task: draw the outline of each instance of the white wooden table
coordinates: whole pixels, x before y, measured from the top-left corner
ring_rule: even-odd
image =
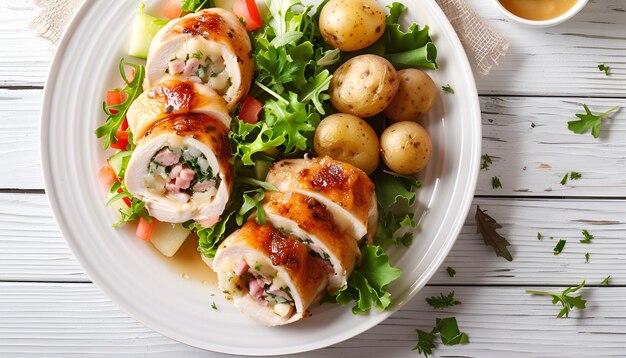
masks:
[[[497,257],[476,233],[473,210],[451,254],[428,286],[413,301],[382,324],[344,343],[297,357],[415,357],[415,328],[429,329],[437,317],[456,316],[462,329],[470,335],[471,344],[452,347],[439,346],[435,355],[476,357],[555,356],[626,356],[626,109],[604,124],[601,139],[569,133],[566,124],[586,103],[595,111],[603,111],[615,105],[626,106],[626,0],[592,0],[582,13],[562,26],[541,30],[521,28],[506,21],[487,0],[472,0],[476,10],[511,41],[510,53],[489,77],[477,77],[483,116],[483,151],[495,159],[489,171],[482,171],[474,203],[489,211],[504,227],[499,231],[512,242],[513,263]],[[36,12],[28,0],[0,0],[0,231],[0,357],[40,355],[45,357],[77,355],[82,356],[216,357],[220,355],[200,351],[157,334],[126,315],[91,283],[70,251],[53,220],[43,187],[38,150],[39,110],[46,73],[53,54],[47,41],[33,35],[27,25]],[[565,320],[554,318],[559,309],[549,303],[549,298],[526,295],[523,291],[530,287],[560,291],[584,280],[588,280],[583,292],[589,307]],[[437,313],[425,303],[423,298],[453,289],[463,304]],[[554,240],[537,241],[537,232],[569,240],[562,255],[553,256]],[[584,178],[560,186],[561,177],[568,171],[579,171]],[[577,243],[584,228],[596,236],[591,245]],[[490,177],[500,176],[504,189],[493,190]],[[602,62],[612,67],[608,78],[596,68]],[[444,270],[448,265],[456,269],[458,275],[451,279]],[[599,287],[602,278],[611,275],[610,287]],[[585,263],[584,253],[590,252],[590,263]]]

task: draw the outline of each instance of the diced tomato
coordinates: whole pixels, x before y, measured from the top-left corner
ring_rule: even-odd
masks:
[[[234,14],[238,17],[243,19],[246,24],[246,30],[253,31],[262,27],[262,20],[257,6],[254,0],[236,0],[233,4],[232,10]]]
[[[125,93],[121,91],[113,90],[108,90],[106,96],[106,102],[107,106],[111,106],[121,104],[124,102]]]
[[[168,18],[170,19],[174,19],[180,17],[182,13],[182,0],[165,0],[163,3],[163,15]]]
[[[251,96],[247,96],[244,101],[240,112],[238,117],[242,120],[247,123],[253,124],[257,123],[259,118],[259,114],[263,107],[263,104],[255,98]]]
[[[149,240],[155,225],[155,219],[153,218],[152,217],[150,222],[142,217],[139,217],[138,226],[137,225],[136,235],[141,239],[145,241]]]
[[[128,139],[128,132],[124,130],[118,130],[116,133],[116,137],[117,141],[116,143],[112,143],[109,145],[113,148],[120,150],[125,150],[129,142]]]
[[[130,198],[126,197],[125,197],[122,199],[128,207],[131,207],[131,202]],[[121,193],[123,192],[122,188],[118,188],[117,193]]]
[[[128,129],[128,122],[126,118],[125,117],[120,127],[120,130],[125,131]]]
[[[109,187],[115,183],[118,179],[113,169],[107,164],[106,165],[102,167],[99,171],[98,176],[101,183],[106,186]]]
[[[125,101],[126,97],[126,93],[122,91],[114,90],[108,90],[106,96],[106,102],[107,106],[111,106],[121,104]],[[111,113],[115,114],[118,110],[111,110]]]

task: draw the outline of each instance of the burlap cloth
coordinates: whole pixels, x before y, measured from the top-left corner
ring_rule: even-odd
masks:
[[[466,51],[470,61],[481,74],[485,75],[489,73],[493,66],[498,64],[499,59],[508,51],[508,42],[499,34],[492,29],[482,20],[465,0],[436,0],[455,29]],[[31,24],[33,29],[56,45],[60,39],[63,30],[74,12],[83,0],[32,0],[42,10]]]

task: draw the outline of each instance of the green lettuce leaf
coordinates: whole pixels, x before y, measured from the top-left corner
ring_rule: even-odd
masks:
[[[391,295],[387,290],[387,286],[396,279],[400,277],[401,271],[390,266],[389,262],[389,258],[381,247],[371,245],[365,247],[363,252],[362,263],[350,276],[348,284],[338,291],[334,299],[335,303],[346,304],[353,301],[356,303],[352,310],[354,314],[366,313],[374,306],[380,311],[384,311],[390,307],[392,303]]]
[[[387,209],[399,202],[404,202],[410,206],[414,203],[416,196],[414,189],[421,187],[421,183],[418,179],[413,177],[394,174],[384,171],[380,171],[371,176],[376,188],[376,194],[378,203],[383,209]]]

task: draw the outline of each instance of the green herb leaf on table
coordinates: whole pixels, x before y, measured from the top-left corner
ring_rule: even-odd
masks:
[[[453,88],[448,84],[444,86],[442,86],[442,88],[443,92],[453,94],[455,93]]]
[[[446,295],[440,292],[439,296],[433,296],[425,299],[427,303],[431,306],[436,309],[441,309],[461,304],[461,302],[455,299],[454,296],[455,292],[451,291]]]
[[[211,308],[214,310],[218,310],[217,306],[215,302],[214,301],[211,305]]]
[[[435,342],[436,335],[434,331],[428,332],[418,329],[416,329],[417,337],[418,340],[416,346],[411,350],[417,350],[419,354],[423,354],[426,357],[433,354],[432,350],[436,348]]]
[[[389,262],[389,258],[382,248],[378,246],[368,245],[363,250],[362,262],[360,266],[355,269],[349,279],[348,284],[338,291],[334,299],[338,304],[346,304],[353,301],[357,303],[352,309],[353,313],[358,314],[367,312],[371,309],[373,305],[380,311],[384,311],[390,307],[392,302],[390,293],[387,290],[387,286],[396,279],[400,277],[401,271],[390,266]]]
[[[565,174],[561,181],[560,182],[561,185],[566,185],[568,179],[569,173],[565,173]]]
[[[492,158],[487,154],[485,154],[481,156],[481,162],[480,169],[485,171],[489,169],[489,168],[492,163]]]
[[[477,228],[477,232],[482,235],[485,245],[492,246],[497,256],[505,258],[508,261],[512,261],[513,257],[507,248],[511,244],[496,231],[503,227],[496,222],[497,221],[488,215],[477,206],[475,216]]]
[[[447,273],[448,273],[449,277],[454,277],[456,274],[456,270],[453,268],[448,266],[446,269]]]
[[[103,101],[103,109],[107,117],[105,124],[97,128],[95,133],[98,138],[103,138],[103,148],[107,149],[111,143],[116,143],[117,139],[116,134],[125,118],[128,110],[131,104],[143,91],[142,85],[145,77],[145,68],[143,66],[128,62],[122,58],[119,63],[119,71],[125,85],[121,90],[126,97],[123,103],[109,106]],[[135,70],[135,77],[130,82],[126,76],[126,68],[127,66]],[[129,139],[129,143],[133,141]]]
[[[566,243],[566,240],[562,239],[560,239],[556,245],[553,250],[553,253],[555,256],[560,254],[564,248]]]
[[[465,344],[469,343],[469,337],[466,333],[459,330],[457,321],[455,317],[450,317],[441,319],[437,318],[435,330],[439,333],[441,338],[444,345],[452,345]]]
[[[573,180],[578,180],[582,178],[582,174],[578,172],[573,171],[571,172],[570,173],[570,179]]]
[[[581,284],[575,287],[569,287],[565,289],[562,293],[556,293],[544,291],[530,290],[526,290],[526,293],[537,295],[546,295],[552,297],[552,304],[560,303],[563,307],[556,317],[559,318],[565,317],[569,317],[569,313],[575,308],[581,310],[586,308],[586,303],[587,301],[583,299],[581,295],[575,296],[571,296],[569,295],[578,291],[586,285],[584,280]]]
[[[539,231],[537,234],[537,239],[540,240],[541,240],[543,236],[542,235]]]
[[[582,233],[584,238],[578,241],[581,243],[583,243],[587,244],[591,243],[591,240],[594,239],[594,236],[589,233],[586,229],[582,231]]]
[[[588,263],[590,258],[590,254],[588,251],[585,255],[586,264],[587,263]]]
[[[605,65],[606,64],[599,64],[598,67],[599,70],[605,73],[606,76],[609,76],[610,74],[610,67]]]
[[[418,351],[418,353],[422,354],[426,357],[433,354],[433,351],[436,347],[435,340],[438,333],[444,345],[452,345],[465,344],[469,343],[469,337],[466,333],[459,330],[457,321],[455,317],[442,318],[444,319],[437,318],[435,328],[434,326],[430,333],[416,328],[416,331],[418,340],[417,345],[412,349]]]
[[[611,276],[610,275],[608,276],[601,281],[600,285],[603,286],[607,286],[609,285],[609,281]]]
[[[606,118],[610,114],[620,109],[620,107],[616,106],[610,109],[603,113],[597,115],[592,113],[586,104],[582,104],[586,113],[580,114],[575,114],[580,120],[568,121],[568,129],[573,132],[579,134],[583,134],[591,129],[591,133],[594,138],[598,138],[600,134],[601,126],[602,119]]]
[[[492,179],[492,188],[494,189],[503,188],[499,177],[495,176],[493,176]]]

